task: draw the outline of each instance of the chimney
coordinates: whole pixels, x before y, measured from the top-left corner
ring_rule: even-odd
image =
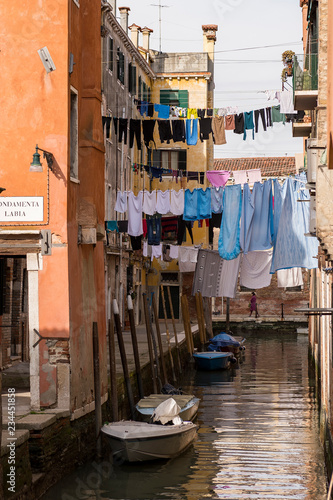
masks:
[[[112,12],[114,15],[115,17],[116,15],[116,0],[107,0],[109,4],[110,4],[112,8]]]
[[[131,40],[135,47],[138,48],[139,40],[139,32],[141,31],[141,27],[133,23],[129,28],[129,29],[131,32]]]
[[[150,46],[150,34],[153,33],[153,30],[147,27],[145,27],[142,29],[143,39],[143,47],[145,51],[149,52]]]
[[[204,38],[204,52],[208,53],[211,60],[214,61],[214,53],[216,38],[216,33],[218,30],[218,25],[214,25],[213,24],[209,25],[204,25],[202,26]]]
[[[130,8],[128,7],[119,7],[120,15],[120,24],[127,35],[128,32],[128,19]]]

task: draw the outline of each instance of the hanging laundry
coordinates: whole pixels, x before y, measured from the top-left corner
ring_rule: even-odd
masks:
[[[134,236],[130,235],[131,244],[133,252],[134,251],[136,251],[141,250],[142,240],[142,235],[138,236]]]
[[[235,185],[233,186],[229,186],[224,189],[223,200],[223,211],[221,227],[218,244],[219,255],[226,260],[231,260],[237,257],[240,252],[240,221],[242,205],[242,194],[241,185]]]
[[[227,143],[226,139],[225,130],[225,121],[224,116],[217,116],[212,119],[212,128],[214,140],[215,145],[223,145]]]
[[[192,294],[201,293],[203,297],[221,297],[220,291],[222,267],[224,262],[217,251],[199,249],[197,259],[197,263],[194,276],[192,290]]]
[[[167,142],[167,144],[170,144],[170,140],[174,139],[173,138],[170,121],[168,120],[158,120],[158,122],[159,134],[161,143]]]
[[[280,288],[290,288],[299,286],[303,286],[303,279],[302,268],[292,268],[288,269],[281,269],[277,271],[277,286]]]
[[[225,130],[234,130],[235,128],[235,115],[229,115],[225,116]]]
[[[171,121],[172,129],[173,141],[176,142],[185,142],[186,136],[185,128],[185,124],[184,120],[178,119],[180,120],[173,120]]]
[[[194,189],[192,192],[188,189],[185,190],[184,205],[184,210],[183,219],[186,221],[193,221],[197,220],[198,206],[198,190]]]
[[[280,105],[278,106],[273,106],[272,109],[272,121],[273,123],[278,122],[283,122],[281,123],[285,124],[285,115],[280,112]]]
[[[119,233],[127,233],[128,231],[128,221],[126,220],[122,220],[117,222],[118,224]]]
[[[152,118],[154,115],[154,104],[150,103],[148,103],[148,111],[147,116]]]
[[[205,118],[206,110],[207,109],[197,109],[198,118]]]
[[[171,213],[178,216],[179,215],[183,215],[184,211],[184,198],[185,194],[184,193],[184,189],[181,189],[177,191],[173,189],[169,191],[171,196],[170,203],[170,209]]]
[[[238,255],[238,257],[231,260],[224,260],[223,263],[221,275],[220,294],[224,297],[234,298],[236,297],[238,277],[239,273],[239,269],[241,260],[241,255]]]
[[[247,254],[249,250],[251,238],[253,224],[254,212],[254,196],[251,192],[248,184],[244,184],[243,192],[242,211],[241,217],[240,238],[240,244],[244,254]]]
[[[127,191],[122,192],[118,190],[117,195],[115,207],[115,211],[119,212],[120,213],[125,213],[127,210]]]
[[[146,219],[142,219],[143,231],[143,237],[146,238],[147,234],[147,223]]]
[[[162,241],[167,240],[172,241],[170,240],[174,241],[177,239],[178,229],[178,217],[163,217],[161,220],[162,237]]]
[[[245,170],[241,170],[243,171],[234,171],[232,172],[234,179],[234,183],[236,184],[240,184],[242,185],[247,183],[247,175]]]
[[[140,108],[139,110],[142,117],[143,116],[146,114],[148,117],[148,102],[144,101],[141,101]]]
[[[243,255],[240,274],[240,285],[252,289],[258,289],[270,286],[272,274],[271,276],[270,271],[272,261],[273,249],[270,249],[265,251],[254,251]]]
[[[194,272],[196,268],[198,253],[198,248],[192,247],[180,246],[179,249],[178,257],[179,267],[180,272]]]
[[[259,127],[259,118],[260,116],[261,120],[263,127],[264,131],[267,131],[266,119],[265,114],[265,109],[254,110],[255,126],[255,132],[258,133]]]
[[[207,112],[207,117],[213,117],[213,109],[209,108],[205,111]]]
[[[228,112],[228,108],[218,108],[216,113],[216,116],[221,116],[219,117],[223,116],[224,117],[229,114]]]
[[[153,179],[154,178],[159,178],[159,179],[161,183],[162,179],[163,169],[159,167],[148,167],[148,171],[149,171]]]
[[[253,115],[253,111],[249,111],[251,112],[245,112],[244,115],[244,133],[243,140],[246,140],[247,135],[246,131],[248,130],[252,130],[252,137],[254,140],[254,126]]]
[[[142,210],[145,214],[150,215],[154,215],[156,211],[156,189],[151,192],[144,190],[143,195],[143,206]]]
[[[168,105],[156,104],[154,106],[155,112],[159,113],[158,114],[158,118],[161,119],[169,119],[170,113],[170,108]]]
[[[116,220],[112,220],[114,221],[106,221],[106,231],[108,232],[112,232],[116,231],[117,233],[119,232],[118,225]]]
[[[162,244],[158,244],[160,245],[155,245],[151,247],[151,260],[152,262],[154,258],[163,260],[163,248]]]
[[[105,126],[106,133],[106,137],[107,139],[110,138],[110,134],[111,124],[112,118],[111,117],[103,116],[102,118],[102,122],[103,130]]]
[[[209,219],[212,217],[211,200],[211,190],[212,189],[208,188],[205,190],[201,188],[200,187],[197,191],[197,209],[198,207],[197,218],[198,220],[205,219]]]
[[[170,201],[170,191],[168,190],[164,191],[160,190],[157,190],[156,212],[163,215],[167,214],[171,212]]]
[[[314,258],[318,252],[318,241],[316,237],[308,237],[304,235],[309,233],[310,207],[310,203],[306,202],[299,202],[296,200],[309,200],[309,190],[305,190],[300,182],[289,178],[285,181],[287,184],[286,189],[286,193],[282,208],[281,213],[276,241],[274,248],[271,273],[273,273],[280,269],[286,269],[296,267],[300,267],[310,269],[318,268],[318,259]]]
[[[205,140],[209,140],[211,134],[213,133],[212,128],[212,118],[205,118],[200,120],[200,139],[202,143]]]
[[[186,141],[188,145],[195,145],[197,144],[198,136],[198,119],[187,119],[186,122]],[[201,119],[200,122],[202,121]]]
[[[124,143],[126,146],[127,142],[127,135],[128,119],[124,118],[120,118],[118,119],[119,129],[118,142],[120,143],[124,138]]]
[[[228,181],[228,180],[230,176],[230,172],[229,171],[219,170],[215,170],[211,171],[207,171],[206,174],[208,181],[215,187],[224,187]]]
[[[244,113],[239,113],[241,114],[237,114],[234,116],[235,124],[234,133],[239,134],[244,134]]]
[[[139,236],[143,234],[142,215],[143,196],[143,192],[141,190],[136,197],[133,192],[130,191],[128,194],[128,234],[131,236]]]
[[[186,230],[187,230],[191,239],[192,245],[194,244],[192,228],[192,222],[190,221],[185,221],[182,216],[178,216],[178,225],[177,244],[181,246],[184,240]]]
[[[223,199],[223,189],[222,187],[220,188],[212,188],[211,191],[211,206],[212,212],[218,214],[218,213],[222,213]]]
[[[197,109],[193,108],[188,108],[187,111],[187,119],[191,119],[192,118],[196,119],[198,118],[198,114]]]
[[[186,177],[188,182],[192,180],[198,182],[199,176],[199,172],[194,171],[187,171],[186,173]]]
[[[161,241],[161,216],[158,214],[154,214],[156,215],[146,217],[147,227],[147,232],[148,244],[151,245],[159,245]]]
[[[294,108],[294,95],[293,91],[284,91],[280,93],[280,113],[289,114],[297,114],[297,112]]]
[[[141,151],[141,120],[131,119],[130,120],[130,134],[129,147],[133,149],[134,141],[134,136],[136,139],[137,149]]]
[[[143,257],[151,257],[151,246],[147,244],[149,243],[147,241],[143,241]]]
[[[220,228],[221,226],[222,217],[222,213],[212,213],[212,218],[207,220],[209,220],[209,244],[212,245],[213,245],[214,239],[214,228]]]
[[[273,245],[275,245],[276,241],[281,213],[286,191],[287,182],[284,182],[282,186],[278,180],[279,179],[273,179],[273,193],[274,197],[273,199],[274,203],[273,208]]]
[[[266,109],[266,117],[267,127],[271,127],[273,126],[272,117],[272,109],[273,108],[269,107],[267,108]]]
[[[249,233],[250,241],[248,249],[249,251],[262,250],[267,250],[271,248],[273,243],[273,217],[272,194],[272,184],[271,180],[267,180],[262,184],[258,182],[254,183],[253,194],[252,192],[253,197],[254,211],[251,235]]]
[[[171,259],[178,259],[179,253],[179,246],[175,245],[170,245],[170,251],[169,255]]]
[[[268,100],[272,100],[276,99],[277,95],[277,91],[272,91],[266,90],[265,92],[267,99]]]
[[[149,143],[153,141],[155,145],[154,136],[154,131],[156,120],[144,120],[142,122],[143,136],[146,147],[149,148]]]
[[[262,179],[261,174],[261,170],[259,169],[254,169],[250,170],[247,170],[247,175],[249,183],[249,184],[253,184],[256,182],[261,182]]]
[[[116,136],[118,133],[118,118],[116,117],[113,118],[114,130]]]

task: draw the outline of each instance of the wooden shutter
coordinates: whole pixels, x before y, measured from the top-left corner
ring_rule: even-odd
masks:
[[[179,106],[183,108],[188,108],[188,90],[179,90],[178,92]]]
[[[187,151],[184,149],[180,150],[179,149],[178,164],[178,169],[186,171],[187,169]]]

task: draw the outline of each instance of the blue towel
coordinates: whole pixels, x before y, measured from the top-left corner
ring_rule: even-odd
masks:
[[[224,189],[223,202],[223,212],[221,224],[221,228],[219,237],[218,246],[219,255],[226,260],[233,260],[240,254],[240,221],[242,206],[242,193],[241,186],[239,183],[238,185],[228,186]]]
[[[316,237],[308,237],[304,235],[309,232],[310,204],[307,202],[298,202],[297,199],[304,200],[309,199],[309,191],[304,189],[304,185],[297,181],[290,179],[286,179],[286,193],[281,212],[276,241],[274,248],[271,269],[271,275],[280,269],[287,269],[297,267],[313,269],[318,267],[318,259],[312,257],[317,256],[318,248],[318,241]]]
[[[184,209],[183,220],[188,221],[193,221],[197,220],[198,206],[198,202],[197,189],[194,189],[192,192],[188,189],[185,190],[184,205]]]
[[[223,196],[223,192],[224,188],[220,187],[221,188],[211,188],[211,204],[212,212],[215,213],[222,213]]]
[[[197,216],[198,220],[205,219],[209,219],[212,217],[211,198],[211,189],[209,188],[208,187],[205,191],[201,188],[196,191],[198,191],[197,196],[197,210],[198,208]]]
[[[140,112],[141,116],[144,116],[145,113],[148,117],[148,102],[144,101],[141,102]]]
[[[254,196],[251,192],[248,184],[244,184],[243,193],[242,213],[241,217],[240,240],[240,244],[244,254],[247,254],[249,250],[251,236],[253,224],[254,210]]]
[[[277,236],[280,217],[284,199],[285,198],[287,182],[284,182],[282,187],[278,180],[279,179],[274,179],[273,182],[274,197],[273,220],[273,245],[275,245],[276,240]]]
[[[158,111],[158,118],[161,119],[169,119],[170,111],[170,106],[166,105],[156,104],[154,105],[154,109],[157,113]]]
[[[267,180],[262,184],[259,182],[254,183],[253,194],[254,211],[252,229],[250,237],[248,251],[254,251],[258,250],[261,251],[270,249],[272,247],[273,235],[273,223],[272,200],[272,184],[271,180]]]

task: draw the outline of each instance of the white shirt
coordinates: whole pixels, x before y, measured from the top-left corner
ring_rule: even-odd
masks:
[[[170,208],[171,213],[178,216],[179,215],[183,215],[184,211],[184,189],[180,189],[179,192],[174,189],[170,190],[171,197]]]
[[[128,234],[131,236],[139,236],[143,234],[142,212],[143,198],[143,193],[141,190],[136,197],[131,190],[128,194]]]
[[[122,192],[120,191],[117,192],[117,197],[116,201],[115,210],[116,211],[120,213],[125,213],[127,210],[127,191]]]
[[[163,215],[167,214],[171,211],[170,202],[170,192],[169,190],[163,191],[159,190],[158,189],[157,194],[156,212]]]
[[[148,215],[153,215],[156,211],[156,189],[151,192],[145,190],[144,192],[143,205],[143,212]]]

